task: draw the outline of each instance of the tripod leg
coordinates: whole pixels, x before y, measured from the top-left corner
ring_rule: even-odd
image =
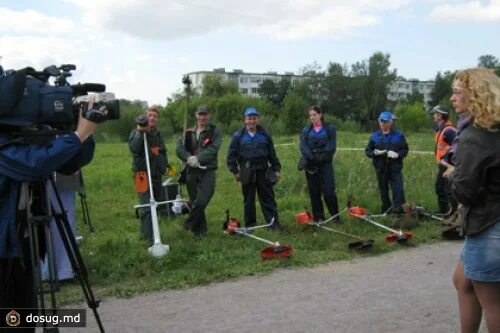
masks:
[[[48,245],[48,255],[47,253],[49,272],[49,277],[48,281],[50,297],[51,313],[56,315],[56,299],[55,294],[57,287],[54,271],[54,266],[52,246],[50,231],[50,220],[51,215],[49,201],[46,186],[44,182],[25,184],[29,189],[29,193],[25,205],[27,230],[29,237],[30,256],[34,290],[37,300],[36,305],[39,310],[41,315],[46,315],[45,300],[45,295],[46,291],[43,285],[40,261],[41,258],[40,253],[41,244],[40,239],[44,239]],[[47,323],[43,323],[44,331],[58,332],[58,327],[47,327]]]
[[[70,227],[69,221],[65,213],[60,196],[57,190],[53,179],[50,179],[51,184],[54,191],[59,210],[52,209],[53,212],[59,211],[61,213],[54,214],[55,221],[72,267],[80,284],[88,305],[92,309],[101,333],[105,331],[97,311],[100,301],[95,299],[95,298],[88,280],[88,274],[81,255]]]

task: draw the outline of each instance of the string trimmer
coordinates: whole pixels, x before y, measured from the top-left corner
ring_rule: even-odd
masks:
[[[362,207],[359,206],[349,207],[348,212],[349,216],[360,219],[392,233],[385,237],[385,242],[389,244],[393,244],[396,242],[403,244],[407,243],[412,237],[412,232],[404,232],[400,230],[399,231],[388,227],[373,220],[372,216],[366,214],[366,210]]]
[[[452,212],[452,208],[450,204],[450,209],[448,213],[433,213],[421,206],[416,206],[415,204],[414,208],[418,216],[421,217],[433,219],[441,222],[445,220],[445,216],[446,217],[450,216]]]
[[[347,207],[343,210],[324,221],[318,222],[314,222],[312,215],[307,209],[303,212],[296,214],[295,219],[297,224],[305,225],[309,225],[329,231],[338,234],[349,237],[355,239],[348,242],[348,248],[353,249],[362,250],[371,248],[373,246],[374,240],[370,239],[366,240],[359,236],[348,233],[328,227],[324,225],[339,216],[343,213],[347,211]]]
[[[260,253],[262,259],[269,259],[290,258],[293,252],[293,248],[289,246],[285,245],[280,245],[279,242],[273,242],[256,236],[252,234],[253,230],[261,228],[270,227],[275,223],[274,216],[268,224],[261,225],[252,227],[240,227],[240,224],[238,220],[234,218],[230,218],[229,214],[229,210],[227,208],[226,213],[226,220],[223,226],[224,231],[229,235],[240,235],[248,237],[265,243],[269,245],[263,249]]]

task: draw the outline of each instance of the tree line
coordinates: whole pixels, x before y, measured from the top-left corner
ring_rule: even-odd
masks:
[[[262,125],[277,135],[295,135],[307,122],[307,108],[311,105],[318,105],[324,110],[327,120],[333,122],[339,130],[358,132],[373,130],[377,125],[377,115],[386,108],[392,110],[398,118],[398,126],[406,131],[430,130],[433,122],[425,110],[422,94],[417,93],[407,96],[406,100],[394,102],[387,100],[389,86],[397,77],[397,69],[391,69],[390,54],[376,51],[369,59],[359,61],[350,65],[333,62],[328,63],[324,70],[316,63],[307,65],[300,69],[300,74],[303,78],[292,83],[291,79],[285,77],[278,81],[267,79],[261,82],[258,89],[259,97],[252,97],[240,94],[237,82],[224,80],[220,75],[208,75],[204,77],[200,91],[180,91],[167,98],[166,106],[158,106],[161,113],[160,130],[168,136],[177,135],[182,131],[184,112],[188,108],[188,126],[194,123],[194,112],[199,104],[207,104],[214,110],[213,121],[227,134],[232,133],[242,126],[242,112],[248,106],[256,107],[260,111]],[[121,119],[104,123],[97,136],[97,140],[116,141],[125,141],[135,122],[135,117],[143,111],[142,104],[136,101],[121,100]],[[431,94],[431,105],[442,104],[450,105],[451,86],[455,71],[446,71],[436,73],[434,89]],[[500,60],[491,54],[478,57],[478,66],[492,68],[500,77]],[[189,93],[189,105],[185,102]]]

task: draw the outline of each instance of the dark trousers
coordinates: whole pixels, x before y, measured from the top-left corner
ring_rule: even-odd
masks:
[[[401,170],[392,170],[389,166],[389,169],[376,170],[379,189],[382,204],[381,209],[381,213],[384,213],[392,206],[394,210],[399,210],[405,201],[403,179]],[[389,184],[392,191],[393,204],[392,205],[389,196]]]
[[[140,229],[140,233],[141,239],[145,240],[149,245],[153,245],[154,241],[150,207],[139,208],[139,216],[141,224]],[[165,201],[164,196],[165,197],[161,182],[161,178],[160,180],[155,179],[153,182],[153,195],[156,201]],[[150,195],[149,190],[143,193],[138,193],[139,204],[148,204],[150,201]],[[160,208],[157,209],[157,214],[161,213],[160,212]],[[158,206],[161,207],[165,207],[168,205]]]
[[[336,193],[335,181],[333,163],[323,163],[318,166],[317,172],[312,173],[306,169],[305,173],[307,182],[314,220],[318,221],[324,219],[324,213],[322,200],[321,196],[323,195],[323,198],[329,212],[332,216],[338,213],[338,199]]]
[[[450,213],[454,212],[457,208],[457,203],[452,196],[449,181],[443,177],[443,173],[446,171],[446,167],[439,165],[438,168],[438,173],[436,178],[435,189],[438,201],[439,212],[443,214]],[[449,211],[451,207],[451,212]]]
[[[0,308],[14,309],[19,308],[38,308],[37,299],[34,291],[33,276],[30,253],[30,244],[26,238],[23,243],[23,248],[24,258],[0,258]],[[17,328],[8,331],[19,332],[35,332],[35,328]],[[1,320],[5,320],[4,316]]]
[[[190,212],[184,224],[184,226],[192,231],[196,235],[202,236],[207,234],[207,224],[205,210],[214,193],[215,187],[216,174],[214,169],[203,170],[198,168],[188,168],[186,180],[189,197],[192,204]]]
[[[242,189],[244,200],[244,218],[246,227],[250,227],[256,225],[256,212],[255,197],[257,192],[259,201],[266,224],[270,222],[274,216],[275,222],[274,220],[275,225],[279,225],[277,209],[273,187],[271,183],[266,176],[266,169],[252,170],[255,174],[255,177],[250,177],[251,181],[246,184],[242,184]]]

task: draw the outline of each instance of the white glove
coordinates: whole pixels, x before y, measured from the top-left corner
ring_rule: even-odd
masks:
[[[376,156],[385,155],[387,152],[387,150],[381,150],[375,149],[374,151],[374,155]]]
[[[399,154],[393,151],[389,150],[387,153],[387,155],[389,158],[396,159],[399,157]]]
[[[199,166],[199,162],[197,157],[196,155],[192,155],[187,158],[187,164],[192,167],[197,167]]]

